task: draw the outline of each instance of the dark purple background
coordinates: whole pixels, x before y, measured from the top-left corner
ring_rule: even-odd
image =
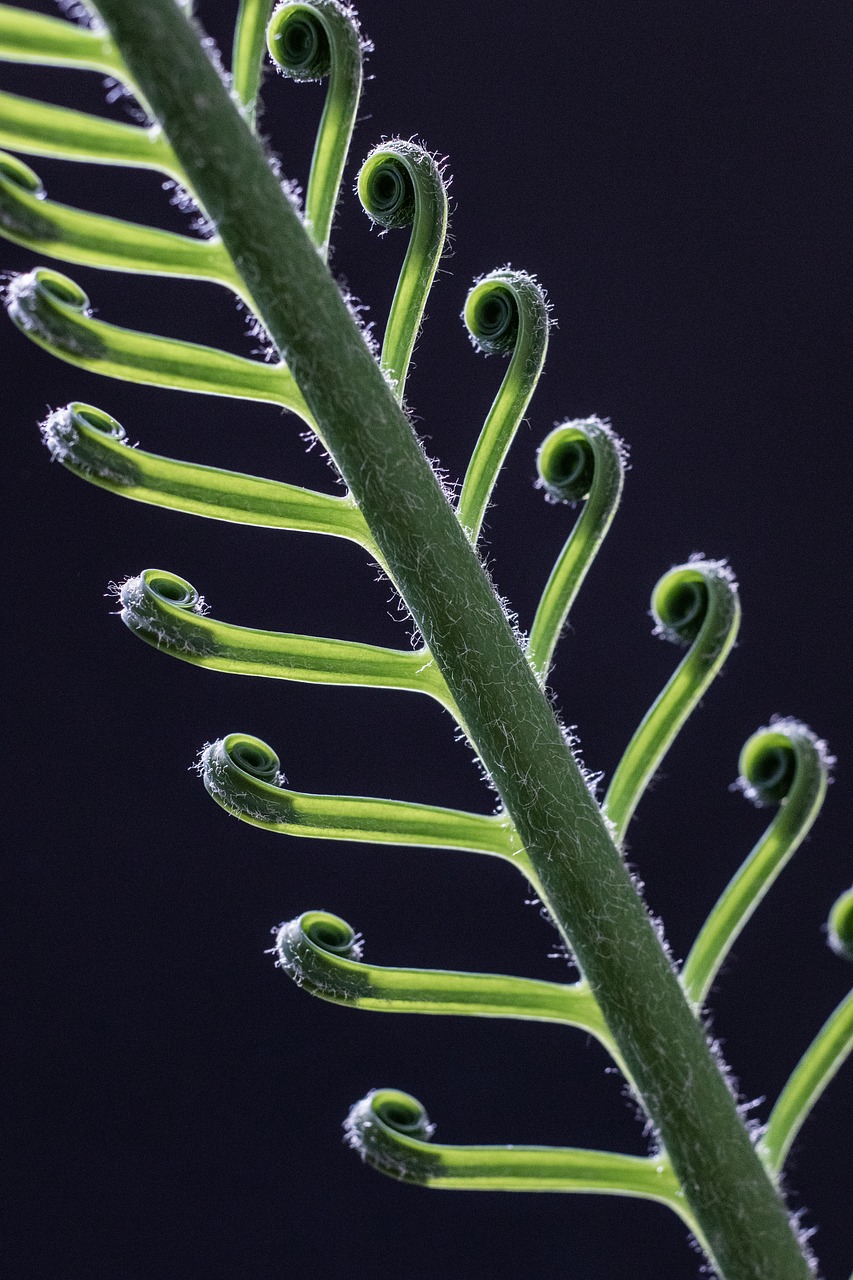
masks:
[[[34,426],[46,408],[77,398],[103,406],[147,449],[322,487],[334,485],[325,463],[273,409],[116,384],[53,361],[5,324],[1,331],[12,483],[6,596],[15,651],[12,748],[5,774],[15,901],[13,981],[10,1276],[124,1280],[339,1275],[417,1280],[619,1280],[694,1276],[700,1267],[676,1221],[657,1206],[606,1198],[435,1193],[395,1184],[360,1166],[339,1140],[345,1110],[372,1085],[398,1085],[424,1100],[444,1141],[572,1144],[644,1152],[641,1129],[598,1048],[554,1027],[458,1019],[396,1018],[326,1006],[297,990],[263,953],[276,922],[318,905],[339,912],[363,932],[376,963],[472,968],[559,978],[550,934],[510,869],[472,855],[288,841],[226,819],[187,768],[205,740],[236,729],[258,734],[277,748],[297,789],[380,794],[488,810],[490,799],[446,718],[425,701],[400,694],[267,683],[201,671],[158,654],[124,632],[103,595],[108,583],[152,565],[188,576],[226,621],[405,645],[407,630],[359,551],[331,540],[217,524],[120,501],[48,465]],[[714,999],[715,1027],[747,1099],[773,1096],[851,979],[821,933],[831,901],[849,882],[849,613],[849,446],[844,331],[849,233],[849,11],[841,3],[597,4],[570,6],[371,0],[361,18],[376,43],[346,186],[369,147],[384,135],[416,136],[450,157],[454,232],[408,389],[428,449],[458,478],[504,367],[473,354],[457,316],[473,276],[509,261],[541,275],[558,317],[546,374],[498,489],[489,520],[489,558],[524,627],[572,517],[533,490],[535,446],[557,418],[605,414],[633,448],[624,506],[575,611],[553,680],[565,720],[578,726],[587,765],[608,772],[676,657],[649,635],[648,594],[659,574],[694,551],[730,557],[743,587],[742,641],[638,812],[629,852],[681,958],[712,902],[767,820],[729,790],[741,743],[774,712],[800,716],[828,738],[841,763],[820,824],[735,950]],[[790,1163],[794,1205],[806,1205],[827,1280],[846,1280],[850,1269],[850,1068],[807,1124]],[[103,319],[248,351],[244,321],[217,288],[70,269]],[[155,175],[34,160],[54,198],[180,228]],[[349,192],[338,217],[333,264],[382,329],[405,236],[377,237]],[[322,91],[269,80],[264,121],[288,175],[304,180]],[[3,87],[112,113],[96,76],[3,66]],[[212,33],[225,40],[236,5],[201,5]],[[3,243],[2,265],[27,270],[33,256]]]

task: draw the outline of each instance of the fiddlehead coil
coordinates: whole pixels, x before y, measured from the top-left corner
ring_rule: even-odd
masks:
[[[324,253],[327,249],[330,229],[354,125],[363,79],[362,63],[367,44],[363,39],[353,10],[335,0],[285,0],[274,12],[267,30],[267,45],[274,63],[284,75],[298,81],[313,81],[330,78],[327,100],[317,134],[306,196],[306,222],[313,240]]]
[[[549,308],[545,294],[535,277],[505,267],[478,280],[468,295],[463,313],[463,319],[472,342],[477,350],[486,354],[511,355],[511,360],[500,389],[487,417],[468,466],[457,508],[458,518],[476,544],[488,502],[502,464],[536,387],[546,356],[549,327]]]
[[[453,704],[444,682],[426,652],[393,649],[347,641],[234,626],[208,616],[197,591],[183,579],[161,570],[145,570],[140,576],[127,579],[119,589],[122,619],[133,633],[160,650],[188,662],[228,673],[325,684],[379,687],[429,694],[451,710]]]
[[[724,562],[692,557],[690,561],[669,571],[658,582],[652,594],[652,612],[657,636],[690,649],[638,728],[618,765],[604,801],[603,809],[614,826],[616,839],[621,841],[642,794],[692,710],[697,706],[734,644],[740,620],[740,606],[734,574]]]
[[[377,966],[364,962],[362,939],[343,919],[322,911],[312,911],[281,925],[275,932],[277,965],[312,995],[336,1003],[385,1012],[457,1015],[546,1021],[579,1027],[597,1037],[616,1061],[620,1061],[597,1004],[584,981],[571,984],[547,982],[504,975],[441,970]]]
[[[693,1228],[693,1220],[670,1166],[661,1159],[574,1148],[519,1146],[461,1146],[431,1143],[434,1127],[421,1103],[411,1095],[394,1089],[374,1090],[352,1107],[343,1127],[348,1144],[375,1170],[401,1181],[445,1189],[521,1191],[595,1192],[653,1199],[665,1203]]]
[[[681,980],[690,998],[701,1005],[731,947],[812,826],[824,801],[832,760],[826,745],[805,725],[793,719],[779,719],[752,735],[741,751],[739,787],[758,805],[779,805],[779,810],[769,827],[730,882],[710,914],[686,960]]]
[[[226,810],[244,821],[282,834],[352,841],[466,850],[507,858],[529,878],[532,874],[526,852],[521,846],[516,831],[502,815],[486,816],[433,806],[374,798],[303,793],[284,788],[277,755],[263,741],[247,735],[232,734],[205,747],[200,756],[199,771],[210,796]]]
[[[836,954],[853,962],[853,887],[841,895],[832,907],[828,922],[828,940],[830,946]]]
[[[528,642],[528,657],[542,680],[546,680],[556,646],[578,592],[611,524],[621,497],[627,458],[625,446],[608,423],[597,418],[570,421],[557,426],[545,439],[537,455],[539,482],[549,501],[573,504],[585,500],[584,509],[556,561],[537,608]]]
[[[316,425],[286,364],[268,364],[202,345],[126,329],[92,317],[88,297],[73,280],[49,268],[41,267],[13,279],[6,289],[6,307],[11,319],[27,336],[53,354],[77,366],[126,381],[201,393],[264,401],[290,409],[316,431]]]
[[[387,322],[380,359],[381,366],[392,384],[398,401],[402,402],[409,365],[422,320],[426,302],[444,246],[447,227],[447,194],[443,171],[435,158],[421,146],[410,141],[392,140],[378,145],[367,157],[359,173],[357,191],[363,207],[372,220],[385,230],[412,226],[410,239]]]
[[[44,442],[53,457],[74,474],[109,491],[134,500],[208,518],[272,528],[284,528],[345,538],[357,543],[378,559],[378,554],[359,508],[349,496],[339,497],[267,479],[171,459],[128,446],[126,431],[116,420],[95,406],[75,402],[50,413],[41,426]]]

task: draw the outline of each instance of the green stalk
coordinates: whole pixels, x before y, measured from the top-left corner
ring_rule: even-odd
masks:
[[[128,72],[105,31],[97,29],[87,29],[66,20],[51,17],[0,3],[0,61],[5,61],[46,66],[54,65],[98,72],[125,81],[129,80]]]
[[[380,558],[360,512],[350,496],[339,497],[272,480],[165,457],[130,447],[123,426],[96,406],[75,402],[48,415],[42,426],[42,436],[51,456],[76,475],[110,492],[142,502],[213,519],[272,528],[282,528],[339,537],[358,543],[375,558]]]
[[[232,55],[232,71],[234,92],[243,104],[247,120],[254,124],[258,94],[261,80],[262,62],[265,52],[266,30],[274,0],[241,0],[235,27]]]
[[[275,950],[278,966],[314,996],[333,1002],[376,1011],[510,1018],[551,1022],[582,1028],[596,1037],[612,1055],[617,1056],[595,1002],[585,982],[559,983],[494,974],[370,965],[362,960],[362,942],[345,920],[325,912],[312,910],[277,928]]]
[[[702,1234],[684,1202],[683,1195],[667,1161],[654,1157],[637,1157],[616,1153],[574,1148],[526,1146],[462,1146],[431,1143],[433,1126],[419,1100],[396,1089],[376,1089],[352,1108],[344,1126],[348,1142],[376,1170],[403,1181],[437,1188],[498,1191],[539,1191],[611,1194],[657,1200],[674,1210],[698,1236]]]
[[[5,238],[34,251],[46,253],[65,262],[119,271],[191,278],[219,283],[241,295],[242,285],[224,248],[218,240],[193,237],[82,210],[49,200],[37,174],[14,156],[0,152],[0,228]]]
[[[183,174],[159,127],[148,128],[130,125],[9,93],[1,92],[0,97],[0,147],[29,154],[69,160],[155,169],[182,181]]]
[[[827,1020],[798,1063],[774,1106],[761,1146],[771,1168],[776,1174],[780,1173],[792,1145],[800,1129],[823,1092],[839,1070],[853,1049],[853,990],[841,1002]]]
[[[388,688],[428,694],[450,710],[453,702],[429,654],[421,650],[404,650],[305,635],[266,631],[223,623],[205,614],[203,598],[188,581],[163,570],[145,570],[140,576],[128,579],[120,586],[121,618],[133,633],[160,650],[189,663],[228,673],[317,683]]]
[[[711,1255],[726,1280],[808,1280],[811,1274],[785,1209],[745,1130],[732,1097],[612,838],[550,707],[467,538],[343,299],[267,162],[266,157],[173,0],[99,0],[98,6],[121,52],[153,108],[301,390],[461,711],[465,724],[511,815],[543,888],[549,910],[568,938],[662,1140]]]

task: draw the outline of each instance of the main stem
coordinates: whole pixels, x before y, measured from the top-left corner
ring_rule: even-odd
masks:
[[[396,581],[460,708],[466,727],[523,839],[555,918],[572,946],[660,1135],[717,1266],[727,1280],[808,1280],[810,1273],[784,1210],[739,1118],[733,1098],[600,814],[485,574],[332,278],[184,15],[172,0],[97,0],[99,9],[257,305],[257,310],[300,387]]]

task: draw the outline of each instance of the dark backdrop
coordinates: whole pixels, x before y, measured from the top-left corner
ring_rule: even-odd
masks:
[[[489,810],[490,798],[445,716],[414,696],[250,681],[193,669],[138,643],[111,614],[106,585],[148,565],[178,571],[207,595],[216,616],[239,623],[406,645],[407,629],[359,551],[331,540],[215,524],[118,500],[49,465],[34,426],[47,407],[82,398],[111,411],[144,448],[322,487],[334,486],[319,452],[306,453],[296,425],[270,408],[115,384],[50,360],[7,325],[1,330],[11,484],[6,597],[15,656],[8,700],[14,722],[5,774],[16,907],[12,1029],[11,1275],[127,1280],[304,1275],[611,1280],[694,1276],[700,1268],[677,1222],[656,1206],[606,1198],[435,1193],[398,1185],[359,1165],[339,1139],[346,1108],[372,1086],[394,1084],[423,1098],[444,1141],[567,1143],[643,1152],[642,1129],[595,1044],[549,1026],[383,1016],[327,1006],[298,991],[263,955],[275,923],[318,905],[341,913],[363,932],[374,961],[561,976],[551,934],[510,869],[476,856],[286,840],[228,820],[187,769],[204,741],[235,729],[256,733],[278,748],[292,786],[305,790],[373,793]],[[449,157],[454,205],[452,251],[437,284],[408,390],[419,429],[452,478],[460,475],[503,368],[472,353],[458,317],[471,278],[508,261],[541,275],[558,317],[545,376],[500,484],[487,529],[495,578],[526,626],[572,513],[546,506],[533,487],[535,446],[557,418],[606,414],[633,448],[624,506],[578,605],[553,679],[565,719],[578,727],[587,765],[610,774],[631,731],[673,666],[675,653],[651,638],[646,609],[656,577],[693,551],[730,557],[743,586],[742,641],[639,810],[629,847],[678,957],[767,819],[729,790],[742,741],[775,712],[804,717],[842,757],[820,824],[738,945],[716,992],[714,1025],[747,1099],[772,1098],[851,977],[821,932],[830,904],[851,879],[844,813],[853,749],[843,706],[848,680],[849,468],[842,340],[849,227],[849,14],[841,3],[598,4],[571,6],[369,0],[361,16],[376,45],[348,173],[382,135],[416,136]],[[850,1070],[830,1090],[794,1149],[790,1181],[830,1280],[849,1274]],[[248,351],[244,323],[222,290],[72,269],[104,319]],[[33,160],[55,198],[181,228],[155,176]],[[382,329],[405,236],[377,237],[349,193],[339,214],[332,264]],[[288,174],[304,180],[322,91],[270,79],[263,120]],[[113,114],[96,77],[4,66],[3,86]],[[201,4],[211,32],[226,37],[235,5]],[[30,267],[31,254],[3,244],[5,267]]]

